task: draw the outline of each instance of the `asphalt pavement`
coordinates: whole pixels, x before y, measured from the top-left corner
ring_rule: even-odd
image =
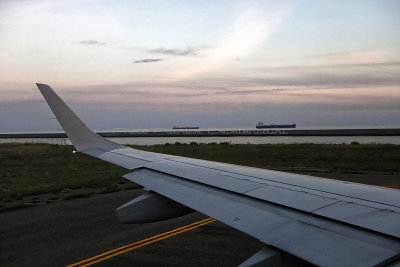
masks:
[[[138,241],[208,218],[204,215],[196,212],[188,215],[166,221],[143,224],[120,224],[117,220],[115,213],[116,208],[143,193],[143,188],[91,196],[87,198],[61,201],[0,213],[0,266],[66,266],[134,242]],[[219,222],[214,222],[197,228],[130,251],[97,263],[96,266],[234,266],[239,264],[263,247],[261,242]]]

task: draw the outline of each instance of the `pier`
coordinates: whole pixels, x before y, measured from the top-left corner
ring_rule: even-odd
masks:
[[[308,130],[288,129],[265,129],[243,130],[176,130],[154,131],[120,130],[121,131],[101,132],[97,132],[100,136],[107,137],[215,137],[219,136],[223,137],[236,136],[400,136],[400,128],[388,128],[384,129],[312,129]],[[64,132],[42,132],[40,133],[0,133],[0,138],[68,138]]]

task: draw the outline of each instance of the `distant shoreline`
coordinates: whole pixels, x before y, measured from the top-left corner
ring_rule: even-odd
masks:
[[[134,130],[128,131],[98,132],[98,134],[104,137],[215,137],[220,136],[224,137],[233,136],[400,136],[400,128],[384,128],[382,129],[319,129],[305,130],[279,129],[229,130],[180,130],[158,131],[136,131]],[[67,137],[65,133],[61,132],[56,133],[46,132],[39,133],[35,132],[36,133],[0,133],[0,138],[65,138]]]

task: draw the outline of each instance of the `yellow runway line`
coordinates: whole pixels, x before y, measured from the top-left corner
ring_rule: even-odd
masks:
[[[145,246],[159,241],[173,236],[199,227],[215,221],[217,220],[210,218],[202,220],[170,231],[148,238],[114,249],[84,260],[67,266],[67,267],[84,266],[89,266],[101,261],[103,261],[110,258],[137,248]]]

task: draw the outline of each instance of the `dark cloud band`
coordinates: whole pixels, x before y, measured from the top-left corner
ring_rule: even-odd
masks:
[[[163,59],[142,59],[144,60],[139,60],[133,62],[135,63],[152,63],[156,62],[163,61]]]
[[[107,43],[103,42],[102,42],[94,40],[82,40],[84,41],[80,41],[79,44],[86,45],[104,45]]]
[[[147,49],[146,51],[153,54],[161,54],[177,56],[195,56],[197,55],[197,51],[196,50],[192,48],[179,49],[171,48],[167,48],[161,47],[159,48],[151,49]]]

